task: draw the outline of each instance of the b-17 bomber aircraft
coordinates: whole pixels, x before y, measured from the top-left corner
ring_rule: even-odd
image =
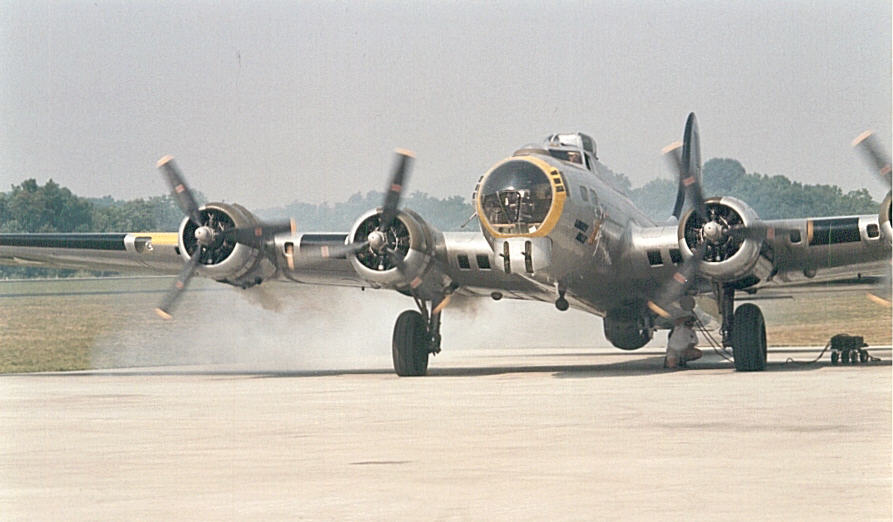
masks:
[[[617,348],[632,351],[648,344],[656,330],[671,328],[675,318],[693,313],[703,316],[708,308],[718,315],[723,345],[732,349],[736,370],[763,371],[767,358],[765,323],[760,307],[748,302],[735,308],[735,293],[820,279],[851,278],[858,273],[889,271],[891,260],[891,195],[888,191],[878,214],[800,219],[761,220],[746,202],[730,197],[703,197],[699,135],[695,114],[688,115],[682,141],[664,150],[680,179],[673,215],[666,224],[653,222],[612,185],[599,158],[594,140],[585,134],[552,134],[542,143],[521,148],[479,178],[472,197],[480,232],[442,232],[399,203],[414,156],[399,149],[383,204],[359,216],[348,233],[298,233],[293,223],[266,223],[238,204],[210,203],[199,206],[172,158],[164,157],[158,164],[185,216],[177,233],[0,234],[0,263],[115,271],[178,274],[175,284],[156,311],[163,317],[170,318],[177,300],[194,274],[245,289],[272,280],[309,284],[393,289],[413,299],[417,309],[401,312],[394,325],[392,344],[394,369],[399,376],[426,375],[430,355],[441,352],[441,314],[453,296],[522,299],[553,303],[559,311],[572,307],[603,317],[605,337]],[[855,142],[890,188],[890,162],[868,132]],[[889,279],[873,292],[873,299],[889,304]]]

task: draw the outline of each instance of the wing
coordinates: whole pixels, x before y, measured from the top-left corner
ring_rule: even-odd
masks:
[[[205,258],[198,274],[243,287],[258,280],[277,280],[319,285],[388,287],[406,292],[417,278],[427,283],[426,287],[452,288],[462,295],[523,299],[548,300],[544,292],[528,280],[499,270],[493,251],[482,235],[474,232],[441,233],[430,227],[423,230],[416,214],[400,211],[397,219],[405,219],[413,225],[413,230],[430,235],[433,248],[421,252],[427,259],[424,266],[416,266],[415,249],[407,249],[402,275],[397,270],[397,266],[371,267],[351,259],[355,254],[349,243],[349,233],[304,233],[276,235],[271,241],[236,263],[229,257]],[[120,272],[126,274],[152,274],[177,275],[189,257],[182,255],[178,232],[148,232],[139,233],[4,234],[0,234],[0,264],[4,265]],[[357,272],[355,264],[368,273],[366,278]],[[229,264],[228,272],[216,271],[219,266]],[[237,248],[233,248],[229,256],[242,254]],[[203,207],[203,211],[216,205]]]
[[[398,208],[413,156],[409,151],[398,150],[382,207],[361,214],[349,233],[297,233],[294,219],[284,223],[265,223],[239,204],[210,203],[200,207],[173,158],[166,156],[157,163],[171,190],[171,194],[185,216],[177,233],[47,234],[0,234],[0,263],[5,264],[140,273],[178,274],[177,280],[157,311],[166,318],[194,274],[245,288],[273,279],[301,283],[394,289],[423,301],[442,303],[457,292],[470,296],[540,298],[546,291],[528,280],[496,270],[491,247],[479,233],[443,234],[411,210]]]
[[[713,284],[728,285],[740,290],[761,291],[765,288],[840,281],[875,280],[890,272],[891,249],[889,240],[879,231],[877,215],[845,216],[759,221],[746,204],[735,198],[707,198],[706,207],[711,220],[706,223],[691,214],[677,226],[657,227],[635,230],[631,233],[626,255],[634,279],[662,282],[653,293],[655,300],[669,304],[685,294],[712,292]],[[714,237],[707,224],[722,223],[726,231],[716,227]],[[669,297],[660,298],[662,288]]]
[[[881,233],[877,215],[863,215],[814,218],[793,220],[774,220],[764,222],[768,231],[778,231],[765,238],[761,253],[771,264],[772,268],[764,284],[784,285],[815,281],[857,280],[866,276],[880,276],[889,271],[891,254],[890,240]]]
[[[642,267],[655,273],[664,282],[648,305],[658,315],[668,317],[667,307],[675,305],[684,294],[713,293],[719,301],[727,301],[721,295],[736,290],[755,291],[764,286],[794,284],[812,280],[830,281],[889,274],[893,233],[890,223],[891,197],[889,192],[876,215],[836,216],[801,219],[761,220],[753,209],[744,202],[732,197],[704,198],[700,180],[700,150],[696,118],[691,113],[686,123],[681,155],[676,147],[666,149],[671,153],[671,166],[677,170],[691,208],[679,221],[678,226],[655,227],[631,233],[630,251],[633,259],[648,258],[649,263],[640,262],[637,272],[641,277]],[[866,133],[853,142],[862,145],[888,187],[890,183],[890,163]],[[665,268],[658,275],[654,265],[661,266],[662,250],[680,267]],[[889,294],[889,275],[886,282],[879,287],[879,292]],[[874,293],[877,301],[890,301]]]
[[[380,210],[374,210],[363,215],[351,233],[314,233],[300,234],[294,237],[280,236],[276,238],[274,254],[281,278],[301,283],[381,288],[389,288],[429,299],[452,293],[466,296],[551,301],[550,292],[526,278],[501,270],[502,262],[494,253],[490,245],[479,232],[439,232],[411,210],[400,210],[397,215],[402,236],[395,241],[395,255],[401,256],[401,263],[390,263],[386,256],[376,256],[367,245],[356,253],[350,245],[361,244],[367,228],[364,223],[376,220]]]
[[[178,252],[177,233],[148,233],[96,233],[74,234],[0,234],[0,264],[16,266],[30,266],[52,268],[62,268],[133,273],[177,274],[183,262]]]

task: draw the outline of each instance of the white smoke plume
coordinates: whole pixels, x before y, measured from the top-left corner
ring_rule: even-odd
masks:
[[[269,283],[247,291],[198,279],[193,283],[177,307],[172,322],[159,319],[151,312],[161,293],[134,294],[134,319],[98,335],[92,354],[95,366],[114,367],[191,365],[250,370],[277,371],[366,369],[390,370],[391,366],[391,338],[394,321],[401,311],[416,308],[412,300],[395,292]],[[575,310],[561,313],[548,303],[466,298],[457,296],[443,312],[443,351],[525,347],[568,347],[589,348],[609,346],[602,333],[601,319]],[[169,282],[153,280],[154,293],[164,289]]]

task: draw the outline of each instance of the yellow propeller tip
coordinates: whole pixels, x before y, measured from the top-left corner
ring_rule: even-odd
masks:
[[[682,147],[683,146],[682,142],[678,141],[676,141],[664,147],[661,152],[664,154],[666,154]]]
[[[165,156],[158,160],[156,166],[160,168],[174,159],[171,155],[165,155]]]
[[[159,308],[156,308],[155,311],[162,319],[168,320],[172,319],[172,315]]]
[[[415,154],[411,151],[407,149],[398,148],[394,150],[397,154],[405,156],[411,158],[415,158]]]
[[[660,316],[664,318],[669,318],[672,316],[662,308],[652,301],[648,301],[647,306],[654,312]]]
[[[444,298],[432,311],[432,315],[436,315],[440,313],[449,303],[452,297],[452,294],[447,294]]]
[[[868,299],[880,305],[887,307],[891,307],[893,304],[891,301],[884,298],[871,293],[866,293]]]
[[[852,146],[854,147],[858,145],[863,141],[872,135],[874,133],[870,130],[866,130],[858,136],[852,141]]]

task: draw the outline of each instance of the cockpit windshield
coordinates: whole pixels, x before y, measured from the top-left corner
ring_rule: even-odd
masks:
[[[481,190],[481,204],[484,214],[483,218],[499,233],[510,234],[526,234],[535,232],[541,225],[550,209],[552,201],[552,190],[549,179],[541,169],[532,163],[522,160],[510,160],[493,170],[486,179]]]
[[[549,149],[549,154],[553,157],[560,160],[569,162],[577,164],[583,164],[582,156],[579,151],[573,150]]]

